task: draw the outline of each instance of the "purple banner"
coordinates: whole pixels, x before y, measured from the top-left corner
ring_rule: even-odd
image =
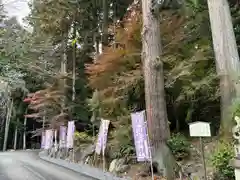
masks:
[[[101,122],[101,123],[100,127],[97,141],[96,146],[95,152],[98,154],[102,153],[101,152],[101,150],[104,156],[105,152],[105,151],[107,140],[108,129],[110,122],[111,121],[107,120],[102,119]]]
[[[66,142],[67,128],[66,126],[60,126],[59,135],[59,147],[62,148],[66,147]]]
[[[46,129],[45,140],[45,144],[44,149],[50,149],[53,145],[53,130],[51,129],[47,130]]]
[[[41,149],[44,149],[45,145],[46,138],[45,134],[45,130],[43,133],[42,131],[41,142]]]
[[[75,122],[74,121],[70,121],[68,122],[67,137],[67,148],[73,148],[74,142],[74,138],[75,126]]]
[[[147,125],[145,121],[145,111],[141,111],[141,112],[132,113],[131,116],[132,122],[132,126],[134,139],[136,151],[137,159],[137,161],[141,162],[142,161],[148,161],[151,159],[150,154],[150,150],[148,140],[147,129]]]

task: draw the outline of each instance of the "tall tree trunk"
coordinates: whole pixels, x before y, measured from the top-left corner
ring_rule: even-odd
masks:
[[[26,148],[26,127],[27,121],[27,117],[25,117],[24,120],[24,126],[23,139],[23,150],[27,149]],[[26,113],[27,115],[27,111],[26,109]]]
[[[18,149],[21,149],[22,143],[22,141],[19,141],[18,145]],[[21,140],[23,135],[24,134],[20,131],[19,139]]]
[[[108,0],[103,0],[103,42],[102,42],[104,46],[107,46],[108,44],[108,19],[109,11],[108,4]]]
[[[65,78],[67,71],[67,47],[68,33],[66,33],[63,37],[65,38],[62,41],[62,46],[63,54],[61,62],[61,74],[64,75],[64,78],[62,82],[63,85],[62,86],[63,94],[65,95],[66,91],[65,93],[66,89],[66,76]],[[64,97],[61,109],[62,113],[64,112],[66,100],[65,96]]]
[[[43,131],[45,130],[45,126],[46,118],[46,110],[44,110],[44,113],[42,125]]]
[[[97,58],[100,53],[99,46],[100,42],[98,37],[98,33],[96,31],[93,36],[93,37],[95,44],[95,49],[96,55],[94,59],[95,62]]]
[[[164,85],[163,64],[161,60],[161,52],[160,25],[159,15],[153,15],[151,11],[151,1],[146,0],[142,0],[143,25],[142,36],[143,47],[142,52],[142,58],[144,66],[145,90],[145,97],[147,114],[148,126],[150,134],[150,138],[152,149],[153,162],[156,162],[158,165],[158,171],[162,173],[168,180],[175,180],[174,171],[174,160],[170,150],[167,145],[166,142],[170,136],[170,132],[167,115],[166,105],[165,98]]]
[[[232,103],[232,101],[235,97],[239,97],[240,91],[238,80],[240,69],[239,57],[231,18],[230,8],[227,0],[208,0],[209,13],[212,33],[213,43],[215,55],[217,71],[218,75],[220,79],[221,107],[221,128],[223,135],[228,136],[232,136],[231,132],[233,123],[230,111],[230,107]]]
[[[9,126],[11,118],[13,106],[13,99],[9,99],[8,105],[8,109],[7,114],[5,128],[5,133],[4,138],[3,151],[6,151],[7,147],[8,134],[9,130]]]
[[[72,79],[72,101],[75,101],[76,95],[75,84],[76,86],[76,41],[75,43],[76,35],[76,25],[74,21],[73,32],[73,39],[74,41],[72,53],[72,72],[73,70]]]
[[[17,118],[17,123],[15,128],[14,139],[14,150],[18,149],[17,148],[17,140],[18,128],[19,118]]]
[[[92,28],[94,29],[94,28],[98,27],[98,24],[99,18],[97,10],[97,6],[99,2],[98,0],[93,0],[93,9],[92,13],[93,17],[93,22],[96,22],[96,24],[94,24]],[[96,60],[98,55],[99,55],[99,43],[100,45],[99,36],[100,36],[99,32],[99,28],[98,28],[94,31],[93,36],[93,37],[95,45],[95,49],[96,55],[94,60]]]
[[[180,132],[180,120],[179,120],[177,112],[178,104],[176,103],[177,104],[173,104],[173,108],[174,116],[176,123],[176,131],[179,132]]]
[[[3,116],[2,118],[0,132],[0,147],[2,150],[3,146],[4,133],[4,129],[5,125],[4,125],[6,120]]]

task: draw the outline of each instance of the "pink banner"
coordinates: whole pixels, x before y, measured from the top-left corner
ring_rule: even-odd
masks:
[[[45,140],[45,144],[44,149],[50,149],[53,145],[53,130],[51,129],[47,130],[46,129]]]
[[[59,147],[62,148],[66,147],[66,142],[67,128],[66,126],[60,126],[59,135]]]
[[[46,131],[42,132],[41,143],[41,149],[44,149],[45,145],[46,137],[45,139],[46,135],[45,137],[45,132]]]
[[[67,137],[67,148],[73,148],[74,142],[74,138],[75,126],[75,122],[74,121],[70,121],[68,122]]]
[[[142,161],[148,161],[151,159],[150,155],[150,151],[148,139],[147,128],[147,124],[145,121],[145,111],[141,111],[141,112],[132,113],[131,115],[132,123],[133,134],[134,138],[135,146],[136,149],[137,161],[141,162]]]
[[[102,153],[101,152],[101,150],[104,156],[105,152],[105,151],[107,140],[108,129],[110,122],[111,121],[102,119],[101,122],[101,123],[100,127],[97,141],[95,151],[98,154]]]

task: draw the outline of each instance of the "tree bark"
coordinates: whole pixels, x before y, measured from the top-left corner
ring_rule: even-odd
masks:
[[[143,24],[142,37],[143,47],[142,52],[142,56],[144,72],[145,84],[145,97],[147,114],[148,126],[150,134],[150,138],[152,149],[153,162],[156,162],[158,165],[158,171],[162,173],[168,180],[175,180],[174,169],[174,160],[171,152],[166,143],[166,142],[170,136],[170,133],[167,115],[164,87],[163,64],[161,60],[161,48],[160,27],[160,23],[159,16],[152,15],[151,8],[151,1],[143,0],[142,1]]]
[[[23,150],[26,150],[26,127],[27,121],[27,117],[25,117],[24,120],[24,127],[23,140]],[[27,109],[26,112],[27,114]]]
[[[22,145],[22,141],[19,141],[18,148],[19,149],[21,149]],[[20,131],[19,139],[21,140],[23,135],[24,134]]]
[[[19,118],[17,118],[17,123],[15,128],[14,139],[14,150],[18,149],[17,148],[17,140],[18,128]]]
[[[74,103],[76,96],[76,92],[75,88],[76,82],[76,41],[73,45],[72,56],[72,67],[73,65],[72,70],[73,71],[72,78],[72,100]],[[74,22],[73,33],[73,39],[75,42],[76,36],[76,25]]]
[[[9,98],[8,107],[9,107],[7,113],[5,128],[4,142],[3,147],[3,151],[6,151],[7,147],[8,134],[9,130],[9,126],[11,118],[12,113],[13,103],[13,98],[12,100],[10,99]]]
[[[67,73],[67,47],[68,33],[66,33],[63,37],[65,38],[62,41],[62,47],[63,55],[61,61],[61,74],[65,75],[64,76],[64,79],[62,81],[62,86],[63,86],[62,88],[64,96],[63,102],[61,106],[61,112],[63,113],[65,108],[66,98],[65,96],[66,92],[66,77],[65,77]]]
[[[109,11],[108,4],[108,0],[103,0],[103,42],[102,42],[104,46],[107,46],[108,44],[108,19]]]
[[[5,125],[4,125],[6,120],[3,116],[2,118],[0,132],[0,146],[2,150],[3,146],[4,134],[4,131]]]
[[[239,77],[240,67],[238,51],[231,18],[230,8],[227,0],[208,0],[208,4],[210,20],[212,33],[213,45],[215,54],[215,58],[217,70],[217,73],[220,79],[221,106],[221,129],[224,136],[232,136],[232,127],[233,123],[230,110],[230,106],[232,105],[232,100],[240,95],[240,90],[238,81]]]

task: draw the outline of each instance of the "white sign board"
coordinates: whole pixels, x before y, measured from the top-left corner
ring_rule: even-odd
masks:
[[[197,121],[198,122],[194,122],[189,124],[190,136],[193,137],[211,137],[210,123],[205,122],[201,122]]]

